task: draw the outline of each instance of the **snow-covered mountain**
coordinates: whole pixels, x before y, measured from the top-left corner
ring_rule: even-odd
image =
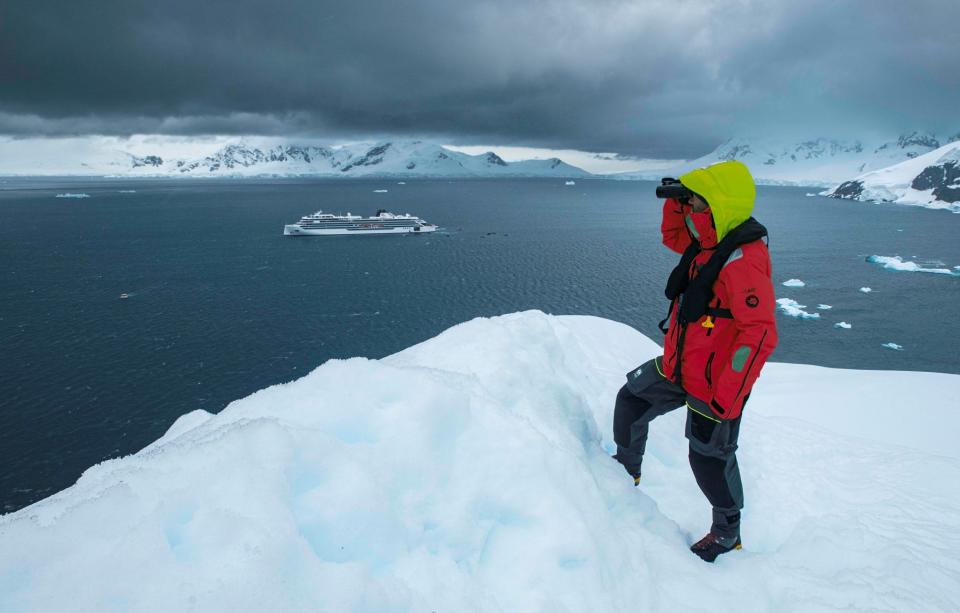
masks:
[[[868,172],[839,184],[823,193],[831,197],[871,201],[889,202],[950,210],[960,213],[960,139],[930,152],[882,169]]]
[[[135,455],[107,461],[88,469],[73,487],[0,519],[0,610],[23,613],[61,611],[583,611],[683,611],[700,608],[721,612],[840,611],[959,611],[957,550],[960,545],[960,457],[955,440],[960,416],[948,399],[960,395],[960,376],[939,373],[841,370],[805,365],[768,363],[751,396],[738,453],[747,500],[744,516],[744,549],[706,565],[686,549],[710,526],[710,508],[689,471],[682,409],[652,423],[640,489],[610,456],[613,402],[626,370],[663,351],[657,344],[622,323],[591,317],[526,312],[467,322],[383,360],[331,360],[299,380],[262,390],[213,415],[199,409],[180,418],[163,437]]]
[[[218,177],[293,176],[358,177],[367,176],[444,177],[584,177],[591,174],[557,159],[507,162],[491,152],[480,155],[471,155],[447,149],[437,144],[423,141],[398,141],[353,144],[339,147],[241,142],[227,143],[200,155],[181,156],[152,151],[142,142],[128,148],[115,139],[101,139],[55,150],[49,142],[31,152],[22,141],[10,140],[0,141],[0,174],[17,175],[98,175],[121,176]]]
[[[739,137],[728,140],[711,153],[659,173],[642,172],[618,175],[618,178],[655,179],[661,176],[675,176],[696,168],[727,160],[740,160],[748,166],[758,183],[769,184],[802,185],[829,187],[851,177],[917,157],[939,148],[942,142],[949,142],[928,133],[910,132],[894,139],[880,140],[841,140],[822,137],[804,140],[786,140]],[[950,137],[952,141],[960,138],[959,134]]]

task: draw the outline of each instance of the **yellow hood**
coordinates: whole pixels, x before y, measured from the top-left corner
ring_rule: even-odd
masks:
[[[684,186],[703,197],[708,203],[714,219],[718,242],[724,238],[731,230],[745,221],[751,216],[755,201],[756,187],[747,166],[738,161],[727,161],[714,164],[705,168],[696,169],[678,178]]]

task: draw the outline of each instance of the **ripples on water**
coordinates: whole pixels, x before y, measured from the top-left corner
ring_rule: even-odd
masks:
[[[665,277],[678,258],[659,243],[660,205],[649,182],[584,181],[566,187],[562,180],[450,181],[200,181],[8,180],[0,185],[0,339],[3,349],[0,384],[0,510],[14,510],[71,484],[86,467],[110,457],[134,452],[159,437],[179,415],[198,408],[213,412],[258,389],[302,376],[327,359],[391,354],[467,319],[529,309],[561,314],[591,314],[626,322],[655,339],[666,305],[661,293]],[[892,272],[864,262],[868,255],[902,255],[906,259],[960,265],[956,236],[960,216],[942,212],[805,197],[805,188],[761,188],[757,217],[770,228],[778,295],[807,305],[832,304],[817,322],[779,316],[781,343],[773,359],[854,368],[960,371],[956,357],[960,328],[950,323],[960,292],[957,277]],[[281,227],[316,209],[371,215],[379,207],[418,214],[444,229],[427,236],[283,238]],[[805,288],[786,288],[778,283],[793,277],[806,281]],[[54,197],[67,191],[90,194],[82,200]],[[905,346],[901,353],[883,349],[885,341]],[[838,320],[853,323],[851,330],[833,328]]]

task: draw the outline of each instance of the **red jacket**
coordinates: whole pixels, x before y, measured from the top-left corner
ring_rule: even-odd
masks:
[[[765,362],[776,346],[778,338],[775,322],[775,299],[771,276],[771,261],[765,240],[758,240],[740,246],[729,258],[713,286],[714,297],[709,306],[718,309],[728,309],[733,317],[702,318],[685,326],[677,324],[677,300],[671,307],[670,322],[665,339],[662,366],[664,376],[675,382],[678,361],[681,366],[681,384],[688,393],[710,406],[717,418],[734,419],[740,415],[745,401]],[[664,206],[661,230],[664,244],[675,252],[683,253],[694,238],[684,219],[689,216],[699,238],[701,249],[691,266],[690,274],[693,279],[698,270],[710,257],[717,242],[710,211],[694,214],[691,207],[681,205],[677,200],[667,199]]]

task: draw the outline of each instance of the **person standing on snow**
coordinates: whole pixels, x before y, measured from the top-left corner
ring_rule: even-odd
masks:
[[[762,368],[777,344],[774,295],[766,229],[752,217],[756,189],[746,165],[732,160],[690,172],[675,180],[665,178],[657,196],[666,197],[661,228],[663,244],[683,256],[666,283],[666,297],[671,301],[668,316],[660,325],[665,334],[664,353],[627,374],[627,382],[617,394],[613,426],[618,460],[639,485],[649,421],[679,407],[685,407],[690,466],[700,488],[714,509],[709,534],[691,546],[691,551],[711,563],[718,555],[741,548],[740,512],[743,507],[743,490],[735,453],[744,405]]]

